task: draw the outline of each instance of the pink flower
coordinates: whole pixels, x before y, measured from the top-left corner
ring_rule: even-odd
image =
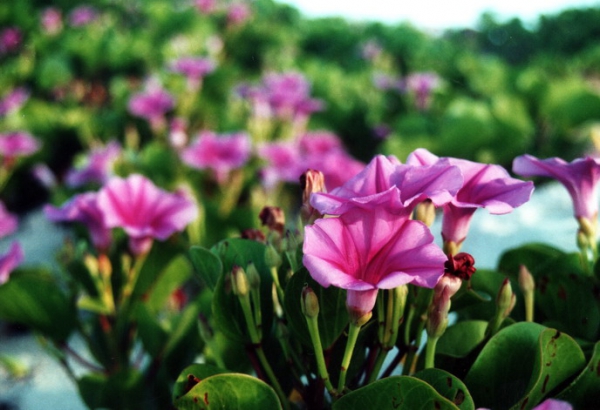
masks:
[[[171,71],[181,74],[187,77],[189,85],[195,88],[199,86],[201,80],[208,74],[215,70],[216,64],[212,59],[199,57],[183,57],[171,62],[170,67]]]
[[[138,255],[147,253],[151,247],[153,239],[165,240],[174,233],[182,230],[198,216],[197,204],[182,193],[171,193],[158,188],[148,179],[141,175],[134,174],[126,178],[114,177],[99,191],[97,202],[98,207],[104,215],[104,220],[107,227],[112,228],[123,228],[130,238],[130,248],[134,254]]]
[[[0,32],[0,55],[11,53],[16,51],[20,46],[22,42],[22,35],[21,30],[17,27],[8,27],[1,31]]]
[[[44,31],[47,33],[52,35],[60,32],[63,26],[62,19],[62,14],[60,10],[54,7],[48,7],[43,11],[41,19],[41,23]]]
[[[447,160],[428,166],[403,165],[393,156],[386,157],[382,155],[378,155],[359,173],[341,186],[328,193],[319,193],[312,196],[311,203],[314,208],[323,214],[342,214],[354,205],[386,206],[396,210],[404,209],[408,216],[416,204],[426,199],[430,199],[436,207],[450,202],[463,183],[463,178],[458,167],[450,165]]]
[[[199,11],[203,13],[208,14],[214,11],[216,7],[216,0],[197,0],[195,1],[195,5],[199,10]]]
[[[165,114],[173,108],[175,104],[175,99],[167,92],[158,86],[156,87],[152,87],[147,91],[134,94],[129,101],[128,108],[130,112],[134,115],[147,120],[154,124],[163,120]]]
[[[3,202],[0,201],[0,239],[13,233],[17,230],[18,226],[18,218],[7,210]]]
[[[199,134],[189,147],[182,151],[181,156],[183,162],[194,168],[201,169],[210,169],[214,171],[217,179],[220,183],[226,182],[229,172],[234,169],[242,167],[249,159],[251,152],[251,145],[249,136],[244,133],[218,135],[210,131],[204,131]]]
[[[361,55],[363,59],[370,61],[374,61],[382,54],[383,50],[381,46],[376,40],[370,40],[361,45]]]
[[[541,403],[532,409],[534,410],[573,410],[573,406],[567,402],[555,399],[547,399]],[[479,408],[476,410],[489,410],[484,408]]]
[[[477,208],[486,208],[491,214],[505,214],[528,201],[533,191],[533,183],[521,181],[510,177],[505,169],[497,165],[477,163],[466,160],[453,158],[441,159],[424,149],[419,149],[408,155],[407,164],[424,165],[438,163],[442,160],[447,160],[449,164],[457,166],[462,172],[464,179],[464,183],[454,199],[443,207],[443,214],[442,235],[445,242],[452,242],[458,246],[463,242],[467,235],[471,218]]]
[[[98,15],[97,10],[93,7],[84,5],[74,8],[69,15],[69,21],[71,26],[76,27],[80,27],[88,24],[92,22],[97,19]]]
[[[40,144],[37,139],[25,132],[20,131],[16,132],[11,132],[3,134],[0,134],[0,155],[6,158],[12,158],[28,156],[39,150]]]
[[[368,208],[356,207],[336,218],[318,219],[314,225],[305,227],[305,234],[303,263],[315,280],[324,287],[333,285],[347,290],[347,303],[350,313],[354,312],[353,317],[359,318],[372,311],[377,295],[378,289],[391,289],[401,285],[410,283],[424,287],[433,288],[444,273],[444,263],[447,259],[442,250],[433,243],[433,237],[426,226],[420,222],[391,212],[382,207]]]
[[[19,87],[13,90],[5,95],[0,102],[0,116],[4,116],[12,112],[19,110],[29,98],[29,92],[25,88]]]
[[[71,187],[79,187],[89,183],[95,183],[104,184],[113,174],[113,167],[115,162],[121,154],[121,145],[116,141],[111,141],[106,146],[93,148],[82,167],[72,168],[67,172],[66,179],[66,184]]]
[[[428,109],[430,105],[431,96],[431,92],[440,86],[440,79],[437,74],[429,72],[424,72],[420,73],[414,73],[407,76],[403,81],[403,89],[414,96],[417,109],[422,111]]]
[[[169,142],[171,146],[177,150],[183,149],[187,145],[188,141],[188,135],[187,130],[188,124],[186,119],[179,117],[177,117],[172,119],[169,125]]]
[[[11,273],[17,266],[21,264],[24,258],[23,252],[21,247],[18,242],[14,242],[7,253],[3,255],[0,255],[0,285],[8,281],[9,277]]]
[[[535,176],[549,177],[557,180],[565,186],[572,199],[574,207],[574,214],[576,218],[585,218],[592,222],[596,221],[598,211],[598,207],[595,194],[596,187],[600,178],[600,159],[590,157],[580,158],[568,163],[562,159],[558,158],[552,158],[541,160],[530,155],[523,155],[514,159],[513,164],[513,171],[518,174],[526,177]]]
[[[83,224],[88,229],[91,240],[95,247],[101,251],[105,251],[109,248],[112,238],[111,231],[104,221],[104,215],[102,211],[98,206],[98,194],[94,192],[87,192],[73,197],[59,208],[49,205],[44,206],[44,213],[49,220],[55,222],[78,222]]]
[[[229,6],[227,13],[227,19],[229,23],[235,25],[240,24],[246,21],[250,17],[251,11],[249,5],[245,3],[234,3]]]

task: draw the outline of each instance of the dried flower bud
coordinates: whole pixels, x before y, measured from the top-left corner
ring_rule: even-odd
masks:
[[[249,294],[249,284],[247,275],[243,268],[239,266],[234,266],[231,273],[232,277],[231,281],[233,293],[238,296],[245,296]]]
[[[476,270],[474,266],[475,261],[473,257],[469,254],[464,252],[460,252],[454,256],[448,254],[448,260],[444,263],[445,270],[445,274],[450,274],[458,277],[464,280],[469,280]]]
[[[277,232],[282,235],[284,230],[285,222],[285,215],[282,209],[278,207],[267,206],[262,209],[259,215],[259,217],[263,226],[267,226],[269,230]]]
[[[307,285],[305,285],[302,291],[301,298],[301,306],[302,312],[306,317],[313,318],[317,317],[320,311],[318,299],[314,291]]]
[[[252,240],[257,242],[266,243],[266,237],[264,233],[259,229],[246,229],[241,232],[241,238],[246,239]]]

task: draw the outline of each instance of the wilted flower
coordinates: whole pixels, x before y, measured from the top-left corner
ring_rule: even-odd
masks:
[[[12,132],[0,134],[0,155],[7,159],[12,159],[18,157],[28,156],[38,151],[40,147],[38,140],[26,132],[20,131]]]
[[[230,171],[234,169],[242,167],[249,159],[251,152],[251,145],[249,136],[244,133],[218,135],[210,131],[203,131],[197,136],[189,147],[184,149],[181,153],[181,157],[183,162],[192,167],[200,169],[211,169],[215,174],[217,180],[222,183],[226,181]]]
[[[73,197],[59,208],[49,205],[44,206],[44,213],[48,219],[54,222],[78,222],[83,224],[88,229],[91,241],[98,250],[102,251],[106,251],[110,245],[112,237],[110,228],[106,225],[103,212],[98,206],[98,194],[95,192],[86,192],[88,193],[78,194]]]
[[[134,94],[129,101],[128,108],[133,115],[146,119],[154,126],[159,126],[164,119],[164,115],[174,107],[175,101],[172,95],[158,86],[153,86],[147,91]]]
[[[18,242],[13,242],[8,252],[3,255],[0,255],[0,285],[8,281],[10,275],[13,270],[23,261],[24,257],[22,249]]]
[[[18,218],[7,210],[3,202],[0,201],[0,239],[13,233],[17,230],[18,226]]]
[[[188,80],[188,85],[193,88],[198,88],[202,79],[216,68],[216,64],[212,59],[199,57],[183,57],[171,62],[170,67],[171,71],[184,75]]]
[[[312,205],[323,214],[341,214],[351,207],[357,205],[383,205],[393,209],[406,209],[405,213],[409,214],[416,204],[426,199],[430,199],[435,205],[440,206],[450,202],[463,183],[462,176],[459,169],[445,161],[441,161],[433,165],[425,166],[403,165],[393,156],[386,157],[382,155],[376,155],[364,169],[341,186],[328,193],[316,193],[311,200]]]
[[[246,21],[250,17],[251,11],[249,5],[245,3],[233,3],[228,7],[227,14],[227,19],[229,23],[235,25],[240,24]]]
[[[20,46],[22,42],[22,35],[21,30],[17,27],[8,27],[1,31],[0,32],[0,55],[10,53],[16,51]]]
[[[410,154],[407,163],[417,165],[435,164],[442,160],[449,161],[449,164],[457,166],[462,172],[464,179],[463,185],[453,200],[444,206],[443,213],[442,235],[446,246],[452,247],[451,252],[457,251],[467,235],[471,219],[477,208],[486,208],[491,214],[504,214],[525,203],[529,200],[534,188],[532,182],[526,182],[512,178],[505,169],[498,165],[477,163],[466,160],[453,158],[439,158],[425,149],[419,149]]]
[[[135,255],[146,254],[150,249],[154,239],[165,240],[174,233],[182,230],[197,217],[198,211],[196,203],[182,193],[171,193],[158,188],[148,179],[141,175],[134,174],[126,178],[114,177],[98,192],[97,205],[104,215],[104,222],[108,228],[123,228],[130,238],[130,248]]]
[[[94,21],[98,16],[97,10],[93,7],[85,5],[83,5],[73,9],[69,15],[69,22],[71,26],[76,27],[80,27],[88,24]]]
[[[324,287],[333,285],[347,290],[347,303],[349,310],[354,317],[359,318],[371,312],[374,306],[378,289],[390,289],[409,283],[430,288],[434,287],[444,272],[444,264],[446,257],[441,249],[433,243],[433,236],[424,224],[393,213],[382,207],[368,208],[356,207],[336,218],[320,219],[305,228],[304,254],[303,262],[313,278]]]
[[[0,117],[8,114],[15,111],[19,110],[29,98],[29,92],[25,88],[19,87],[13,90],[5,95],[0,101]]]
[[[43,12],[41,18],[41,23],[44,31],[47,33],[52,35],[60,32],[63,26],[62,17],[62,13],[58,8],[52,7],[47,7]]]
[[[113,174],[113,166],[115,162],[121,154],[121,145],[116,141],[111,141],[105,146],[94,148],[88,155],[84,163],[80,166],[69,170],[66,176],[66,184],[71,187],[79,187],[88,183],[95,183],[104,184]]]

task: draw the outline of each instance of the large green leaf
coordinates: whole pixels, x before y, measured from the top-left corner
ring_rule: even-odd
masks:
[[[595,408],[600,402],[600,342],[596,342],[594,349],[593,354],[588,363],[575,380],[564,390],[556,398],[572,403],[574,408],[589,409]]]
[[[451,409],[456,410],[458,407],[435,390],[436,389],[424,381],[414,377],[404,376],[393,376],[375,382],[346,394],[334,403],[333,410],[350,410],[383,409],[415,410],[424,409]]]
[[[94,373],[87,374],[78,379],[77,383],[80,395],[86,405],[90,408],[137,409],[143,409],[148,408],[146,401],[153,399],[144,395],[143,388],[144,379],[142,374],[138,371],[134,369],[127,369],[110,375]]]
[[[563,255],[565,253],[558,249],[545,244],[537,243],[531,243],[520,247],[508,250],[502,254],[498,266],[498,270],[506,274],[514,277],[518,274],[520,265],[525,265],[532,273],[537,271],[538,268],[543,266],[550,260]]]
[[[212,365],[203,363],[196,363],[186,367],[179,375],[175,383],[173,391],[173,402],[184,395],[199,381],[214,375],[228,373],[228,371]]]
[[[248,410],[281,409],[281,404],[275,392],[270,386],[256,378],[247,375],[230,373],[210,376],[202,380],[190,389],[186,394],[175,400],[175,408],[183,410],[210,409]]]
[[[297,337],[307,346],[312,346],[311,339],[308,330],[306,319],[301,309],[301,297],[302,291],[305,285],[309,285],[315,292],[319,302],[320,312],[318,319],[319,332],[324,350],[329,347],[339,338],[346,327],[349,321],[346,305],[346,292],[342,289],[332,286],[328,288],[324,288],[315,281],[311,277],[306,269],[301,269],[292,276],[287,285],[285,291],[285,296],[284,307],[289,326],[293,333]]]
[[[219,257],[209,250],[199,246],[192,246],[189,251],[189,255],[195,269],[195,272],[202,282],[206,284],[211,290],[215,289],[218,280],[223,270],[223,265]]]
[[[12,274],[10,279],[4,284],[0,286],[0,319],[23,324],[58,342],[64,342],[76,326],[76,310],[74,302],[62,290],[51,275],[42,271],[19,271]]]
[[[472,398],[467,388],[463,382],[452,374],[440,369],[431,368],[419,371],[413,376],[424,381],[433,387],[436,391],[449,400],[462,410],[474,410],[475,408]]]
[[[488,325],[488,321],[478,320],[468,320],[459,322],[449,327],[439,340],[436,349],[436,354],[446,355],[451,357],[460,358],[467,356],[474,349],[485,339],[485,333]]]

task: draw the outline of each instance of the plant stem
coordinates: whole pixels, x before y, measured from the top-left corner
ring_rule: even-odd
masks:
[[[335,398],[338,394],[331,382],[327,369],[324,356],[318,328],[317,317],[310,317],[306,316],[308,328],[315,354],[315,359],[317,364],[317,368],[319,376],[323,381],[329,393]]]
[[[339,379],[338,386],[338,392],[343,392],[345,386],[345,382],[348,369],[361,326],[351,322],[349,326],[348,338],[345,351],[342,362],[341,366]]]
[[[436,367],[435,366],[434,362],[436,347],[437,343],[439,339],[438,337],[428,337],[426,345],[425,368],[427,369]]]

